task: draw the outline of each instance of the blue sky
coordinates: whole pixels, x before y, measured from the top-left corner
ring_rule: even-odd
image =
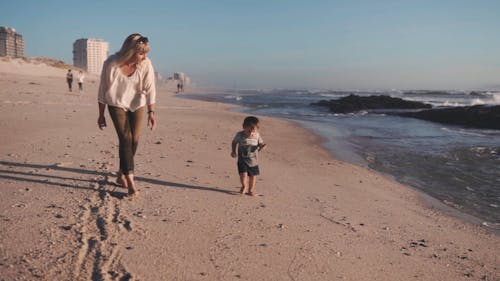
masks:
[[[25,56],[41,56],[61,59],[72,64],[72,44],[78,38],[99,38],[110,42],[110,53],[116,52],[127,35],[137,32],[149,37],[152,49],[149,55],[157,71],[167,76],[176,71],[186,72],[197,85],[236,88],[317,88],[340,89],[477,89],[500,88],[500,1],[478,0],[364,0],[339,1],[233,0],[132,1],[124,0],[86,1],[25,0],[21,1],[5,1],[1,5],[0,25],[14,27],[25,39]]]

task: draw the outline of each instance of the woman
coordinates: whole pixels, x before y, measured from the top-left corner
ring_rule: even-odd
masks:
[[[151,62],[146,56],[149,50],[148,38],[138,34],[131,34],[125,40],[119,52],[112,55],[104,62],[101,77],[98,95],[99,115],[97,122],[101,131],[106,125],[104,113],[107,104],[108,109],[119,139],[119,147],[120,169],[118,174],[117,183],[128,189],[128,195],[133,196],[138,194],[137,188],[134,181],[134,157],[137,148],[146,109],[147,109],[147,126],[152,130],[156,128],[157,124],[154,111],[156,94],[154,70]]]

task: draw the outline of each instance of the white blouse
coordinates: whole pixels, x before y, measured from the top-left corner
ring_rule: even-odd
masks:
[[[100,103],[122,108],[127,111],[135,111],[141,107],[155,103],[156,93],[154,70],[151,61],[147,58],[137,65],[137,68],[131,76],[124,75],[118,65],[114,63],[116,59],[116,55],[112,55],[104,62],[101,77],[98,95],[98,102]]]

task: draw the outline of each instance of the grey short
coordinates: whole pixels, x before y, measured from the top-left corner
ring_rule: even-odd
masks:
[[[258,165],[253,167],[248,166],[245,162],[239,162],[237,163],[238,169],[239,174],[247,172],[248,176],[256,176],[260,174],[259,167]]]

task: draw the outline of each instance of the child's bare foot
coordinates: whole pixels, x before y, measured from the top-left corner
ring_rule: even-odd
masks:
[[[247,195],[252,196],[256,196],[258,195],[254,192],[252,191],[248,191],[250,192],[244,193]]]
[[[245,188],[245,186],[242,186],[240,189],[239,193],[242,194],[244,194]]]

